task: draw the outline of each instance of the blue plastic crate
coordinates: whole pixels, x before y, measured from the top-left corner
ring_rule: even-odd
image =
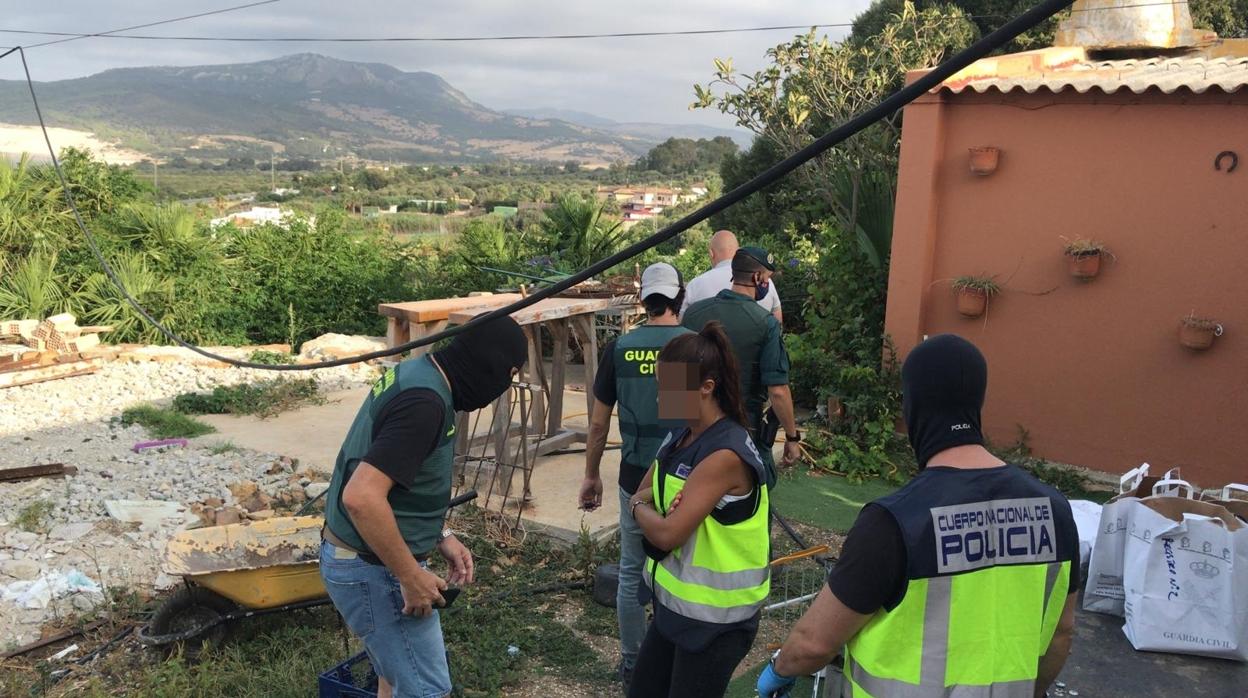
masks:
[[[318,698],[377,698],[378,679],[365,652],[361,653],[320,674],[318,680]],[[357,683],[357,676],[365,676],[362,683]]]

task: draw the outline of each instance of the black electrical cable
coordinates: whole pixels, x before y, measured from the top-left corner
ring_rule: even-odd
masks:
[[[86,34],[76,34],[45,32],[36,32],[41,35],[58,36],[68,36],[69,38],[60,39],[24,46],[28,49],[69,42],[85,38],[108,37],[122,32],[180,22],[192,19],[221,14],[263,5],[279,2],[281,0],[260,0],[255,2],[162,20],[101,32]],[[35,32],[13,31],[5,30],[5,33],[37,33]]]
[[[230,36],[182,36],[119,34],[122,30],[92,34],[52,31],[0,29],[0,33],[68,37],[74,39],[98,37],[103,38],[140,40],[269,43],[369,43],[468,42],[599,39],[707,35],[821,28],[850,28],[854,22],[827,23],[765,26],[759,27],[686,30],[564,34],[407,37],[252,37]],[[1078,13],[1120,10],[1168,5],[1188,4],[1188,0],[1160,1],[1110,7],[1096,7],[1071,10]],[[990,19],[1007,19],[1008,15],[992,14],[974,14],[961,17],[969,20]],[[34,46],[49,45],[60,41],[52,41]]]
[[[511,304],[480,315],[468,323],[390,348],[341,359],[301,365],[271,365],[242,361],[218,355],[185,341],[151,316],[128,292],[104,257],[82,218],[51,142],[38,102],[24,52],[19,48],[28,85],[51,160],[77,224],[86,238],[92,252],[112,282],[136,311],[174,343],[209,358],[242,368],[281,371],[300,371],[339,366],[392,356],[441,341],[474,326],[521,310],[564,291],[645,251],[666,241],[777,181],[803,164],[876,122],[892,114],[982,57],[1070,5],[1074,0],[1044,0],[872,107],[849,120],[753,178],[649,237],[625,248],[556,283]]]
[[[97,34],[85,34],[70,32],[0,29],[0,33],[48,36],[73,37],[69,40],[94,37],[122,39],[150,40],[245,42],[297,42],[356,43],[419,42],[464,42],[600,39],[708,35],[763,32],[785,30],[804,30],[814,28],[846,28],[852,26],[852,22],[820,23],[737,28],[597,33],[524,35],[396,37],[250,37],[228,36],[181,36],[118,34],[112,32]]]

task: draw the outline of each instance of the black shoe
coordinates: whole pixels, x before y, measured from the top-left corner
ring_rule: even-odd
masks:
[[[627,666],[621,661],[615,669],[613,679],[619,682],[627,689],[632,679],[634,670],[632,666]]]

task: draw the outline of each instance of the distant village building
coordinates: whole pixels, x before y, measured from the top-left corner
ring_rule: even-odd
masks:
[[[215,228],[228,223],[240,228],[247,228],[257,225],[267,223],[280,224],[289,213],[277,207],[253,207],[248,210],[235,212],[210,220],[210,227]]]
[[[625,229],[642,221],[656,218],[664,209],[696,201],[706,196],[708,191],[704,183],[696,183],[687,190],[678,188],[621,186],[617,187],[598,187],[594,193],[599,201],[619,203],[621,209],[621,218]]]

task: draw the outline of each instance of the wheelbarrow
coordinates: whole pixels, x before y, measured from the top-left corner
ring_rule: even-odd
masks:
[[[322,516],[296,516],[188,530],[175,535],[167,544],[163,569],[167,574],[182,577],[184,584],[161,604],[148,624],[136,630],[141,645],[158,647],[195,640],[194,647],[208,641],[220,642],[230,621],[330,604],[319,570],[319,551],[323,522]],[[478,495],[473,490],[451,499],[450,508],[470,501]]]

